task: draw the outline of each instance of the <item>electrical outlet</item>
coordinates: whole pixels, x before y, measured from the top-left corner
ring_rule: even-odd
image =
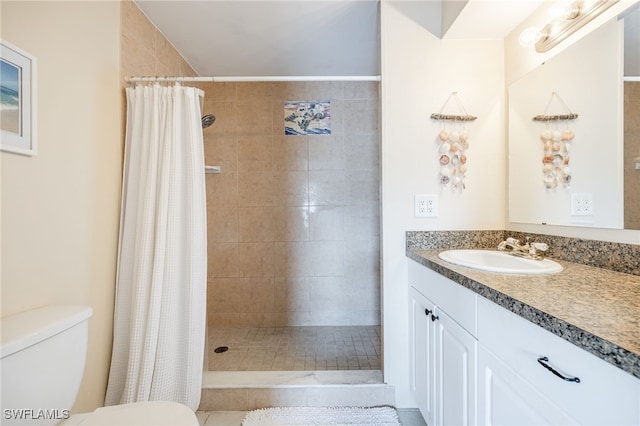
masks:
[[[593,193],[575,193],[571,195],[571,216],[593,216]]]
[[[437,195],[422,195],[416,194],[414,202],[415,213],[415,217],[438,217],[438,201]]]

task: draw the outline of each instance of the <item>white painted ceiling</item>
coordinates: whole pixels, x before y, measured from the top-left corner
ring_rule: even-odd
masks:
[[[469,0],[457,18],[442,38],[453,39],[503,39],[517,26],[536,10],[546,0]]]
[[[182,0],[135,0],[139,7],[201,76],[376,76],[380,74],[380,17],[378,0],[210,0],[204,1]],[[468,0],[460,16],[447,31],[446,38],[503,38],[543,0]],[[440,0],[390,0],[399,3],[415,4],[429,2],[438,4]],[[440,7],[422,9],[440,12]]]
[[[136,0],[138,6],[201,76],[368,76],[379,75],[379,6],[377,0],[256,0],[219,0],[197,1]]]

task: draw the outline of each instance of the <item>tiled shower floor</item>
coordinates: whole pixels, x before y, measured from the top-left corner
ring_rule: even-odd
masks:
[[[379,370],[381,349],[380,326],[303,326],[298,327],[232,328],[209,328],[208,333],[208,363],[209,371],[283,371],[306,370]],[[216,354],[215,349],[222,346],[228,347],[227,351]]]

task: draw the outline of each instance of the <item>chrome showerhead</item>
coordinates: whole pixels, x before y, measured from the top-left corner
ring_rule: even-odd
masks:
[[[206,114],[208,115],[204,115],[201,120],[203,129],[208,127],[212,125],[215,121],[215,116],[212,114]]]

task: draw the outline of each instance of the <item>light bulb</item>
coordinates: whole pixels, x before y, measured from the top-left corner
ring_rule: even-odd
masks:
[[[580,13],[580,7],[577,3],[573,3],[565,9],[564,13],[561,17],[565,20],[572,20],[576,18]]]
[[[544,33],[536,27],[529,27],[522,31],[519,37],[519,41],[520,45],[526,47],[534,45],[542,39]]]
[[[571,20],[577,17],[580,12],[580,7],[578,3],[570,0],[563,0],[555,3],[550,7],[548,13],[548,17],[549,21],[562,20]]]

